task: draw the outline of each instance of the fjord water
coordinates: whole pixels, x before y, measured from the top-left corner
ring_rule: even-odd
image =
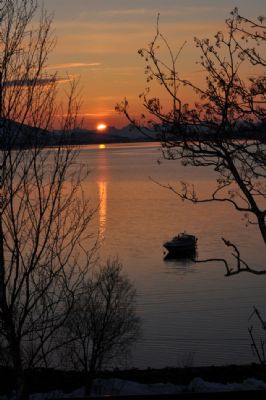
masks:
[[[103,262],[109,257],[118,257],[123,264],[125,271],[136,287],[138,295],[137,309],[142,321],[142,336],[134,348],[128,365],[141,368],[172,366],[241,364],[257,361],[251,350],[248,328],[251,324],[256,328],[257,322],[255,318],[249,320],[254,305],[266,314],[266,276],[254,276],[245,273],[228,278],[224,276],[225,272],[224,266],[218,262],[196,264],[188,260],[164,260],[163,242],[182,231],[194,234],[198,237],[198,258],[225,257],[233,261],[229,251],[221,241],[221,236],[229,239],[241,248],[241,255],[255,268],[262,268],[265,261],[265,247],[255,226],[246,227],[241,215],[228,205],[211,203],[195,205],[181,201],[175,194],[155,183],[177,185],[179,181],[192,181],[201,194],[206,194],[215,183],[215,175],[211,170],[198,168],[184,167],[176,161],[162,160],[159,145],[155,143],[140,144],[117,144],[102,146],[82,146],[79,158],[91,171],[85,183],[84,189],[86,194],[92,201],[92,205],[99,205],[99,209],[94,221],[94,229],[98,229],[101,241],[100,256]]]

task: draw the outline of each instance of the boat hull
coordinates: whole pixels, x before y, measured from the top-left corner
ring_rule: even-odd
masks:
[[[169,255],[178,256],[183,257],[181,256],[190,255],[188,256],[195,254],[196,250],[196,246],[179,247],[164,245],[164,246],[167,250]]]
[[[197,242],[197,238],[193,235],[184,234],[180,234],[179,236],[173,238],[172,240],[165,243],[163,245],[167,250],[168,251],[168,255],[174,257],[189,257],[193,258],[193,255],[195,255]]]

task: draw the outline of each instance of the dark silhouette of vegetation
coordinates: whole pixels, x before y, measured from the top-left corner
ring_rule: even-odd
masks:
[[[83,372],[86,395],[90,394],[93,379],[105,368],[116,367],[123,365],[132,345],[136,340],[139,334],[140,321],[136,314],[135,306],[136,298],[136,292],[129,280],[122,272],[122,266],[117,259],[113,260],[108,260],[105,266],[101,267],[87,282],[83,293],[80,295],[70,313],[62,332],[62,337],[65,344],[62,348],[63,354],[63,358],[67,360],[67,366]]]
[[[75,127],[78,106],[75,95],[75,83],[71,81],[65,109],[57,103],[58,79],[56,75],[49,76],[45,69],[48,56],[55,43],[51,30],[51,17],[44,11],[39,12],[38,4],[35,0],[9,0],[1,2],[0,17],[0,136],[1,143],[0,160],[0,318],[1,364],[13,368],[16,386],[16,398],[20,399],[28,397],[25,382],[25,370],[30,368],[45,367],[53,363],[52,355],[56,348],[55,336],[64,324],[78,296],[83,289],[84,283],[94,252],[94,243],[90,242],[88,227],[94,211],[83,194],[81,184],[86,173],[78,165],[77,160],[78,152],[65,145],[52,149],[44,149],[38,138],[52,127],[56,117],[63,132]],[[21,135],[29,135],[30,147],[19,146]],[[40,13],[39,25],[33,22]],[[27,124],[31,126],[30,132],[24,130]],[[57,115],[65,115],[59,122]]]
[[[240,15],[236,7],[225,23],[225,31],[219,31],[212,39],[195,39],[195,46],[200,52],[199,64],[205,77],[205,85],[200,85],[184,78],[178,68],[178,62],[185,44],[175,53],[160,30],[158,17],[156,34],[148,47],[139,50],[139,54],[144,58],[146,65],[145,73],[147,78],[148,87],[140,96],[146,111],[139,120],[131,116],[127,99],[116,108],[141,130],[148,127],[161,131],[161,146],[164,157],[169,160],[181,160],[182,164],[198,168],[212,168],[217,176],[215,189],[205,198],[199,197],[196,186],[182,181],[179,187],[165,186],[176,194],[180,199],[194,203],[206,203],[213,202],[230,204],[241,213],[246,223],[257,226],[262,240],[266,243],[266,158],[265,113],[266,91],[265,62],[266,33],[265,18],[260,16],[255,22]],[[229,240],[223,238],[224,244],[231,250],[237,264],[233,267],[223,258],[217,260],[224,263],[228,276],[242,272],[258,274],[266,274],[266,269],[256,270],[241,258],[241,253],[237,246]],[[152,96],[153,84],[158,84],[167,94],[170,105],[168,109],[159,97]],[[183,101],[182,92],[184,88],[191,90],[197,98],[193,106]],[[160,53],[162,48],[167,51],[167,57],[161,58]],[[204,262],[211,260],[200,260]]]
[[[266,362],[265,347],[265,339],[264,339],[260,336],[258,339],[257,335],[259,334],[254,333],[254,325],[250,325],[248,329],[249,335],[251,339],[251,347],[253,352],[256,356],[259,362],[262,366],[264,366]],[[250,320],[255,316],[260,327],[264,332],[265,335],[266,326],[266,322],[263,318],[259,310],[254,306],[253,311],[249,319]]]

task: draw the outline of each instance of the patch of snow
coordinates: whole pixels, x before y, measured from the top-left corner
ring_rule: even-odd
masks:
[[[242,382],[244,383],[242,384],[243,388],[242,390],[266,390],[266,382],[253,378],[249,378]]]
[[[266,383],[260,380],[253,378],[246,379],[243,383],[229,383],[225,384],[208,382],[203,380],[204,379],[197,377],[199,378],[194,378],[188,386],[188,391],[193,392],[214,392],[235,391],[258,390],[262,389],[266,390]]]
[[[96,380],[96,381],[93,387],[92,394],[97,395],[101,394],[102,395],[140,395],[163,394],[171,394],[180,393],[185,387],[175,385],[170,383],[164,384],[160,383],[156,384],[142,384],[137,382],[121,380],[122,379],[108,379],[106,380]]]
[[[193,379],[188,386],[179,385],[175,385],[171,383],[143,384],[136,382],[117,379],[95,380],[91,395],[97,396],[116,395],[150,395],[171,394],[175,394],[183,392],[218,392],[239,391],[262,390],[266,390],[266,382],[253,378],[249,378],[241,383],[226,383],[228,384],[214,383],[205,381],[201,378],[198,377]],[[64,398],[80,398],[85,397],[85,392],[84,388],[80,388],[70,393],[64,393],[60,390],[53,391],[48,393],[35,393],[30,396],[30,400],[38,400]],[[7,399],[1,396],[0,400],[5,400]]]

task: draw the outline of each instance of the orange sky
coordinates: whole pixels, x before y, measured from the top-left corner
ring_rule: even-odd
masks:
[[[169,40],[172,47],[178,49],[185,39],[187,43],[180,60],[180,69],[183,73],[183,78],[199,81],[203,80],[203,75],[195,62],[198,56],[193,44],[193,37],[211,37],[223,26],[223,22],[235,5],[239,6],[240,12],[245,16],[255,17],[263,13],[265,6],[264,0],[253,0],[252,4],[246,0],[232,2],[226,0],[222,2],[214,0],[137,0],[133,1],[123,0],[44,0],[44,5],[49,11],[54,12],[54,26],[58,44],[50,58],[50,67],[51,71],[57,70],[60,77],[64,77],[66,73],[78,79],[83,101],[80,115],[84,121],[84,127],[94,129],[99,122],[118,127],[128,124],[114,109],[115,105],[127,96],[133,113],[137,114],[140,110],[140,102],[138,96],[146,86],[144,71],[144,63],[137,51],[151,41],[155,32],[156,20],[157,13],[160,12],[160,24],[161,30]],[[185,98],[189,99],[189,95],[185,93]]]

